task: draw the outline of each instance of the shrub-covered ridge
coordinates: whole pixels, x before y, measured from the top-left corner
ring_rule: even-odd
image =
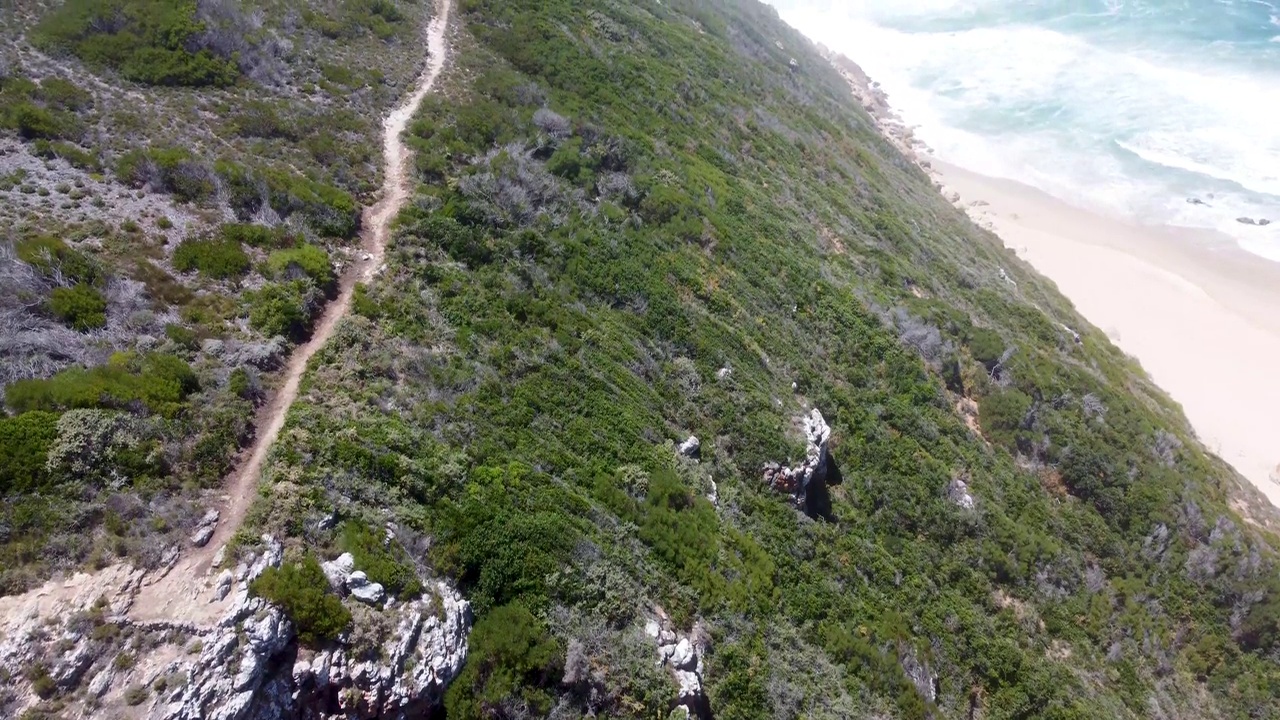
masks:
[[[331,513],[376,507],[433,540],[422,559],[458,580],[477,614],[467,670],[445,699],[451,718],[557,713],[647,716],[666,713],[678,691],[642,628],[661,611],[685,632],[697,625],[708,634],[701,711],[720,717],[1262,717],[1279,711],[1273,536],[1240,479],[1197,443],[1177,408],[1048,284],[937,196],[924,175],[877,134],[838,74],[772,11],[750,0],[648,3],[466,0],[447,100],[428,101],[413,128],[422,192],[402,221],[385,273],[357,295],[356,311],[318,357],[273,457],[253,524],[304,544],[333,542],[338,532],[318,522]],[[797,465],[806,449],[797,420],[817,408],[831,425],[829,448],[842,474],[827,519],[812,519],[764,483],[766,464]],[[692,433],[703,439],[700,460],[681,456],[674,445]]]

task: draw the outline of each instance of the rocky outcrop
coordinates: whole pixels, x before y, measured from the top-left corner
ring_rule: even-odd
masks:
[[[710,720],[711,713],[703,682],[705,669],[704,658],[708,649],[708,635],[699,623],[686,635],[679,634],[665,613],[659,611],[656,617],[646,621],[645,633],[656,642],[659,665],[669,669],[678,687],[677,695],[672,705],[674,709],[682,709],[690,716]]]
[[[16,717],[39,705],[42,696],[57,698],[64,718],[131,716],[176,720],[232,720],[307,719],[339,715],[356,718],[402,718],[424,716],[463,666],[471,617],[468,603],[443,579],[423,583],[431,589],[416,599],[362,612],[378,624],[395,630],[376,657],[350,646],[352,631],[318,653],[298,647],[293,626],[282,610],[250,594],[249,584],[263,572],[282,563],[281,543],[264,535],[263,550],[231,570],[223,570],[211,579],[203,599],[221,612],[202,625],[184,618],[136,620],[128,612],[144,575],[122,567],[44,587],[27,598],[6,598],[0,631],[0,676],[29,679],[0,692],[0,717]],[[330,581],[351,590],[351,596],[381,594],[374,604],[381,604],[386,592],[355,569],[348,554],[323,565]]]
[[[397,605],[394,644],[384,649],[381,659],[359,659],[345,646],[322,651],[309,658],[298,658],[289,671],[290,684],[306,717],[337,715],[365,718],[404,718],[425,716],[429,707],[439,702],[449,682],[460,672],[466,657],[466,643],[471,621],[470,606],[452,586],[443,581],[435,581],[430,592],[420,599]]]
[[[811,517],[831,517],[831,504],[828,487],[841,484],[842,476],[828,448],[831,430],[819,410],[815,409],[799,419],[799,424],[808,444],[805,461],[793,467],[786,467],[776,463],[767,463],[763,469],[763,479],[772,490],[792,495],[795,505]]]
[[[696,460],[700,458],[700,452],[701,444],[699,439],[695,436],[691,436],[678,446],[678,452],[685,457]]]
[[[955,477],[949,483],[946,491],[948,500],[954,504],[966,510],[974,510],[976,507],[976,501],[974,497],[970,492],[967,482],[962,477]]]

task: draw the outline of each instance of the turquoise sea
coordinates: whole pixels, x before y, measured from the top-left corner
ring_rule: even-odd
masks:
[[[1280,0],[770,0],[784,19],[810,37],[856,60],[889,94],[891,104],[941,158],[980,172],[1022,181],[1075,204],[1143,222],[1213,228],[1232,235],[1247,250],[1280,261]],[[1242,225],[1236,218],[1269,218],[1274,224],[1264,227]]]

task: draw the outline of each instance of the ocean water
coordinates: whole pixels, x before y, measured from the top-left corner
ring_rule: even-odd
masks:
[[[1280,0],[769,0],[789,24],[859,63],[889,94],[891,104],[940,158],[982,173],[1023,181],[1067,201],[1141,222],[1213,228],[1233,236],[1245,250],[1280,261]],[[1242,226],[1239,216],[1273,220],[1268,227]]]

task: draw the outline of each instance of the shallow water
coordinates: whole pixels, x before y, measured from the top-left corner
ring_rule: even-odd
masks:
[[[853,58],[888,91],[892,105],[941,158],[983,173],[1023,181],[1070,202],[1141,221],[1213,228],[1228,233],[1251,251],[1280,261],[1280,0],[770,0],[786,20],[811,37]],[[1275,224],[1264,228],[1242,225],[1237,217],[1270,218]]]

